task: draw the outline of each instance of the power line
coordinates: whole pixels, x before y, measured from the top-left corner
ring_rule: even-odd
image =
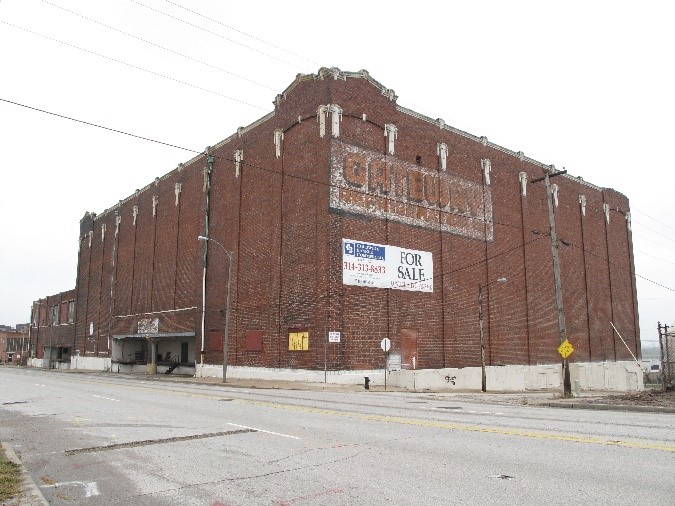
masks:
[[[675,242],[675,238],[672,237],[661,233],[658,231],[652,228],[640,223],[638,220],[637,224],[634,220],[633,224],[650,231],[657,235],[658,236],[672,242]]]
[[[1,101],[35,111],[65,119],[83,124],[94,127],[128,136],[147,141],[182,150],[198,154],[202,152],[186,148],[176,145],[142,136],[123,131],[82,120],[67,116],[15,102],[0,97],[0,101]]]
[[[653,244],[659,247],[659,249],[669,251],[671,252],[675,251],[672,247],[670,247],[662,242],[646,234],[642,234],[633,227],[632,235],[642,238],[642,241]]]
[[[646,217],[675,232],[675,228],[655,218],[649,215],[638,209],[632,208],[631,210]]]
[[[129,0],[133,3],[152,11],[192,27],[196,29],[212,35],[242,47],[258,53],[280,62],[296,68],[300,68],[298,66],[252,47],[224,36],[220,34],[204,28],[172,15],[155,8],[149,6],[135,0]]]
[[[34,107],[15,102],[0,97],[1,101],[28,109],[95,127],[136,138],[167,146],[197,154],[203,154],[204,152],[160,141],[104,126],[48,111]],[[457,269],[445,272],[442,274],[449,274],[475,266],[485,262],[491,259],[521,248],[541,238],[537,237],[528,241],[524,244],[519,244],[516,246],[487,258],[461,267]],[[322,183],[302,176],[285,174],[285,176],[302,180],[311,183],[331,188],[335,185],[328,183]],[[675,289],[652,280],[644,276],[634,273],[636,277],[642,279],[662,288],[675,292]],[[246,163],[246,167],[253,168],[262,171],[279,175],[276,171],[252,164]],[[606,260],[603,257],[589,250],[570,243],[569,245],[585,252],[602,260]],[[217,159],[233,162],[236,161],[232,158],[221,156],[216,156]],[[623,270],[627,269],[607,259],[608,264]],[[523,230],[523,228],[508,224],[503,225]],[[448,211],[441,211],[450,214],[455,214]],[[387,197],[388,201],[394,199]],[[497,222],[492,222],[495,224],[501,224]],[[369,192],[361,192],[367,194]]]
[[[642,250],[636,249],[634,250],[636,251],[643,255],[647,256],[665,263],[669,263],[670,264],[675,265],[675,262],[658,257],[650,254]]]
[[[671,291],[675,292],[675,289],[672,288],[652,280],[644,276],[634,273],[635,276],[639,278],[649,282],[655,285]],[[601,260],[605,261],[604,257],[585,248],[580,247],[570,242],[569,246],[574,247],[584,252]],[[624,267],[613,262],[607,258],[606,260],[608,264],[616,268],[626,271]]]
[[[241,30],[226,24],[216,19],[207,16],[178,4],[170,0],[164,0],[168,3],[186,11],[227,28],[238,33],[276,49],[293,56],[318,66],[319,64],[302,56],[287,50]]]
[[[266,111],[267,109],[244,101],[191,83],[167,76],[136,65],[131,64],[78,46],[56,39],[2,20],[0,22],[7,25],[23,31],[67,46],[114,62],[123,65],[148,73],[155,76],[159,77],[203,91],[207,92],[250,107]]]
[[[164,51],[181,57],[219,71],[245,81],[275,91],[275,88],[232,72],[222,68],[184,54],[135,35],[129,33],[117,28],[63,7],[52,3],[47,0],[41,0],[42,2],[81,18],[109,29]]]

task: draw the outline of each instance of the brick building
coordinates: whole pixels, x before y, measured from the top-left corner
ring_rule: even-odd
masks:
[[[49,368],[70,368],[71,358],[80,351],[76,349],[75,336],[75,313],[76,305],[75,300],[76,290],[72,289],[67,291],[45,297],[33,302],[31,309],[31,317],[28,338],[30,352],[32,359],[40,361],[33,365],[39,365]]]
[[[552,167],[399,106],[396,95],[362,71],[353,73],[323,68],[315,75],[300,75],[274,102],[275,110],[99,214],[87,213],[81,221],[73,348],[84,358],[109,360],[114,371],[152,362],[177,365],[199,375],[217,374],[222,360],[229,266],[227,252],[232,252],[232,270],[228,362],[235,372],[244,367],[284,370],[345,371],[383,369],[385,357],[379,345],[385,337],[391,340],[389,367],[420,370],[473,370],[481,365],[478,292],[482,286],[485,362],[492,376],[529,367],[560,366],[559,337],[545,184],[533,182]],[[563,173],[551,181],[559,246],[566,333],[575,350],[570,359],[574,364],[624,364],[640,352],[639,331],[628,199],[614,190],[599,187]],[[613,332],[610,321],[618,328],[627,346]]]
[[[10,328],[6,329],[0,330],[0,364],[4,364],[25,365],[25,361],[27,357],[28,343],[28,334],[25,332],[20,332]]]

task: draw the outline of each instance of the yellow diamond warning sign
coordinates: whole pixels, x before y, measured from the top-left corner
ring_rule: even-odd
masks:
[[[564,360],[565,359],[567,358],[573,353],[574,349],[572,345],[567,338],[565,341],[558,347],[558,351]]]

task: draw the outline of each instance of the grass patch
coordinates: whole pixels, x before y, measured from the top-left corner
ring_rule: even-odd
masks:
[[[4,501],[19,495],[21,489],[20,486],[20,469],[18,465],[8,461],[1,447],[0,450],[0,503],[4,503]]]

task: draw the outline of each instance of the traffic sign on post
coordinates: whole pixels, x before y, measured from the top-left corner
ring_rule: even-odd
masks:
[[[574,349],[572,345],[567,338],[565,341],[558,347],[558,351],[562,357],[564,359],[568,358],[572,353]]]

